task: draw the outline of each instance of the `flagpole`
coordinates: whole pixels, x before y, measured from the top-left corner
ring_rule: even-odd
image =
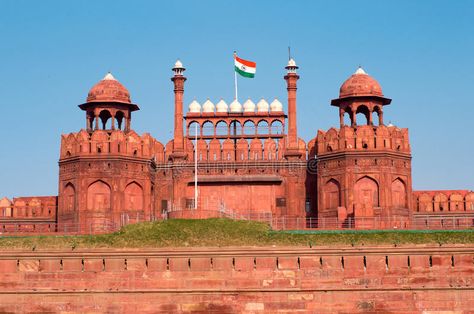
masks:
[[[198,132],[197,123],[195,123],[195,155],[194,157],[195,161],[194,170],[195,174],[194,177],[195,181],[194,192],[194,208],[196,211],[197,207],[197,203],[198,193],[197,182],[198,178],[197,173],[197,159],[198,141]]]
[[[234,78],[235,94],[235,100],[239,101],[238,100],[238,92],[237,77],[237,73],[234,67]],[[234,51],[234,66],[235,68],[235,63],[236,51]]]

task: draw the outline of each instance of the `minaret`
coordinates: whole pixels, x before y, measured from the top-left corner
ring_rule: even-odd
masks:
[[[288,126],[287,147],[285,157],[293,159],[301,158],[301,154],[298,150],[297,122],[296,119],[296,102],[297,82],[299,78],[296,72],[298,68],[294,59],[290,58],[286,67],[287,73],[284,77],[287,83],[288,101]]]
[[[173,68],[174,75],[171,79],[174,84],[174,93],[175,97],[174,102],[175,109],[174,120],[174,132],[173,153],[172,155],[173,159],[185,158],[184,144],[183,121],[183,105],[184,83],[186,81],[186,77],[183,74],[185,70],[180,60],[177,60]]]

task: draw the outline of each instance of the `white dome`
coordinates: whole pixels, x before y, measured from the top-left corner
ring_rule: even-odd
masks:
[[[243,105],[244,112],[255,112],[255,107],[256,107],[254,102],[250,99],[249,99],[245,101]]]
[[[208,99],[203,103],[202,107],[202,111],[206,113],[213,113],[215,108],[214,104]]]
[[[257,111],[260,112],[268,112],[269,108],[269,106],[268,102],[264,99],[262,98],[257,104]]]
[[[104,80],[114,80],[116,81],[115,77],[113,76],[111,72],[108,72],[103,79]]]
[[[270,110],[273,112],[279,112],[283,111],[283,106],[281,102],[277,99],[274,99],[270,105]]]
[[[354,74],[360,74],[367,75],[367,74],[361,66],[359,66],[359,67],[355,72]]]
[[[216,105],[216,111],[221,113],[224,112],[226,113],[228,110],[228,106],[224,100],[222,98]]]
[[[231,103],[229,107],[230,107],[230,112],[234,113],[237,112],[242,112],[242,105],[236,100],[235,100],[232,102]]]
[[[295,67],[296,65],[296,63],[294,59],[292,58],[290,58],[287,65],[289,67]]]
[[[190,103],[189,108],[189,112],[194,113],[199,113],[201,109],[201,105],[195,100],[194,100]]]
[[[182,62],[178,59],[175,64],[174,67],[177,68],[183,68],[183,66]]]

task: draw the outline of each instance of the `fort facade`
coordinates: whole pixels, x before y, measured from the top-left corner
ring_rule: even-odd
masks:
[[[171,79],[174,89],[174,136],[168,143],[161,143],[148,133],[140,135],[133,130],[132,116],[140,107],[131,101],[130,92],[109,73],[89,91],[86,102],[78,106],[85,113],[85,127],[78,132],[61,135],[58,196],[5,198],[0,201],[0,221],[2,232],[14,231],[45,232],[61,231],[95,232],[129,223],[174,218],[205,218],[225,215],[250,219],[284,219],[298,222],[296,228],[394,228],[460,226],[472,226],[474,219],[474,192],[466,190],[452,191],[412,191],[411,152],[408,129],[385,123],[384,108],[393,102],[384,95],[380,84],[360,67],[340,87],[339,97],[331,101],[339,118],[339,127],[326,130],[315,130],[315,137],[306,141],[299,137],[296,119],[298,68],[294,59],[289,59],[284,77],[287,89],[286,112],[280,100],[260,100],[256,103],[249,99],[241,104],[236,98],[228,104],[222,99],[215,104],[208,99],[202,105],[193,100],[184,113],[185,69],[180,61],[176,61]]]

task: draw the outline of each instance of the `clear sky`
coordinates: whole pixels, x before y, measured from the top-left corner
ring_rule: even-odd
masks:
[[[413,157],[413,184],[415,189],[474,189],[474,99],[474,1],[362,1],[117,1],[34,1],[0,0],[0,95],[1,113],[0,196],[55,195],[57,191],[60,134],[78,131],[85,126],[85,114],[76,106],[85,101],[89,89],[110,70],[130,91],[134,102],[140,105],[141,110],[135,113],[132,126],[138,133],[149,132],[164,144],[172,137],[173,89],[170,79],[172,66],[179,56],[186,68],[185,107],[195,98],[202,104],[208,97],[216,103],[221,97],[230,102],[233,96],[233,74],[232,51],[237,50],[240,56],[258,62],[256,79],[239,79],[239,96],[240,100],[278,97],[286,105],[286,90],[283,78],[289,44],[300,69],[298,100],[298,133],[306,142],[314,137],[318,129],[326,129],[339,124],[337,109],[329,105],[331,99],[337,97],[340,85],[360,65],[381,83],[384,94],[394,101],[385,110],[384,118],[398,126],[409,127]]]

